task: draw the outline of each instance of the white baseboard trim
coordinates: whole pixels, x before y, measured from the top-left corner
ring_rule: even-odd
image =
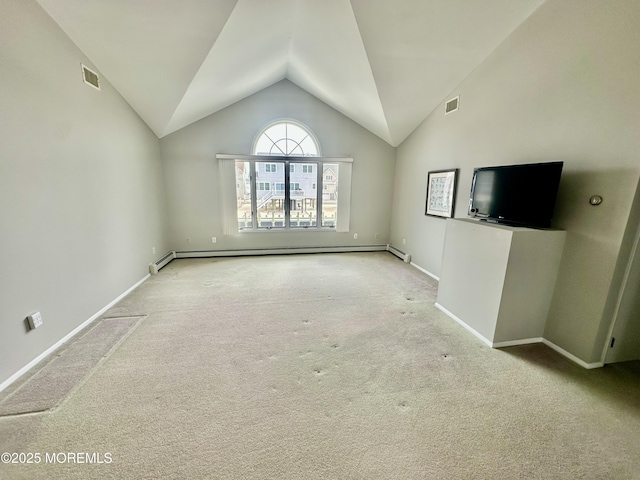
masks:
[[[586,369],[591,369],[600,368],[604,366],[604,362],[600,362],[588,363],[560,347],[547,339],[543,338],[541,342],[570,360]]]
[[[492,348],[501,348],[515,346],[531,344],[544,342],[542,337],[533,337],[535,338],[522,339],[510,341],[496,342],[492,344]]]
[[[448,316],[458,323],[463,327],[481,340],[490,347],[493,347],[493,343],[467,324],[462,320],[454,314],[438,303],[436,301],[435,306],[442,311]]]
[[[413,262],[412,262],[409,264],[439,282],[439,277],[430,272]]]
[[[65,336],[11,376],[6,380],[0,384],[0,392],[8,387],[35,366],[41,361],[72,338],[98,318],[105,312],[134,290],[151,276],[148,274],[116,298]]]
[[[604,367],[604,362],[587,363],[569,352],[551,342],[543,337],[539,337],[512,341],[496,342],[495,343],[490,341],[451,312],[438,303],[436,301],[435,306],[442,311],[448,316],[465,328],[489,346],[493,348],[498,348],[537,343],[542,343],[570,360],[586,369],[592,369]]]
[[[291,254],[320,253],[338,253],[361,252],[386,251],[388,246],[384,244],[378,245],[331,246],[309,247],[286,247],[264,248],[249,249],[227,250],[180,251],[175,252],[176,258],[200,258],[217,257],[240,256],[274,255]]]

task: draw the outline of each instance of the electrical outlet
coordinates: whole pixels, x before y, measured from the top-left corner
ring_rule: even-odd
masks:
[[[403,245],[407,244],[406,243],[406,239],[403,238],[402,241]]]
[[[43,322],[42,317],[40,312],[36,312],[27,317],[29,324],[30,328],[33,329],[37,328],[42,325]]]
[[[191,238],[188,238],[186,239],[188,244],[192,243],[191,242]]]
[[[213,244],[217,243],[217,239],[214,235],[211,239]]]
[[[156,247],[152,247],[152,254],[156,254]]]
[[[356,233],[354,233],[354,239],[357,239],[358,238],[358,234]]]
[[[379,233],[375,233],[375,239],[379,239]]]

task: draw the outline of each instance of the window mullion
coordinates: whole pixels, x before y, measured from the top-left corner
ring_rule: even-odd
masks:
[[[318,228],[322,228],[323,224],[322,214],[323,186],[323,176],[324,166],[322,162],[317,162],[317,187],[316,216],[316,222]]]
[[[257,230],[258,225],[257,212],[257,187],[255,161],[251,159],[250,164],[250,182],[251,198],[251,202],[252,230]]]
[[[288,229],[290,228],[290,211],[291,207],[290,192],[290,174],[289,169],[290,161],[283,162],[285,176],[284,180],[284,184],[285,220],[285,228]]]

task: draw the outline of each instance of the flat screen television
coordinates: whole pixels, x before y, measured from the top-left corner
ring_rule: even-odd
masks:
[[[563,162],[553,162],[475,168],[472,183],[469,205],[469,216],[494,223],[535,228],[549,228],[553,217],[562,170]]]

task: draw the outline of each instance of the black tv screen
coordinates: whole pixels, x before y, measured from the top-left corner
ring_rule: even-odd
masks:
[[[562,162],[541,163],[475,168],[473,177],[469,205],[469,216],[503,224],[536,228],[549,228],[553,217],[563,164]]]

